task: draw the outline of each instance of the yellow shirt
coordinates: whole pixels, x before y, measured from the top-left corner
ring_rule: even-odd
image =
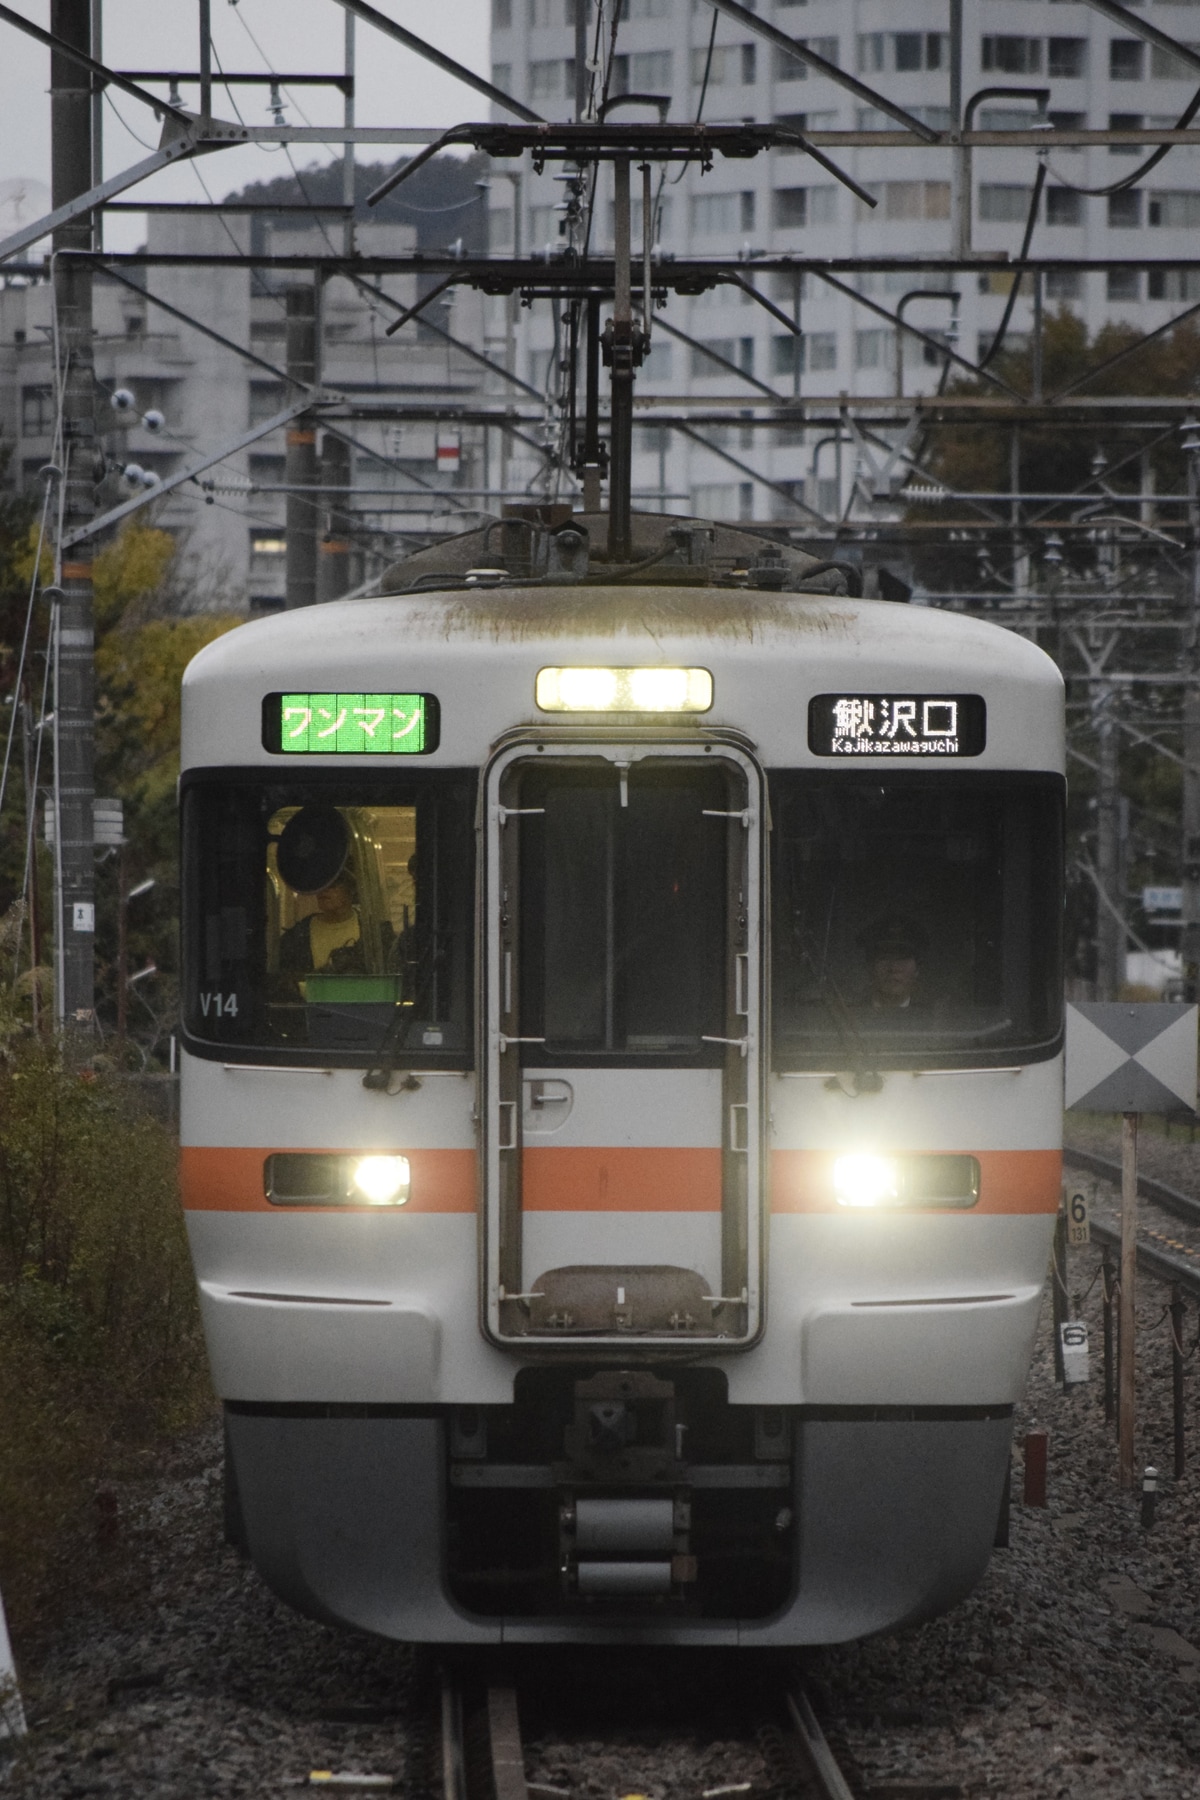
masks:
[[[357,943],[361,935],[360,921],[356,910],[349,919],[338,921],[326,920],[318,914],[311,915],[309,934],[313,970],[318,971],[325,967],[334,951]]]

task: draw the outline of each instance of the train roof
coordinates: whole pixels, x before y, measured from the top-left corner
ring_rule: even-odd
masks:
[[[497,737],[519,725],[552,726],[533,701],[537,669],[547,665],[703,665],[714,673],[714,707],[692,724],[735,730],[755,740],[768,764],[808,762],[803,721],[808,699],[821,692],[983,694],[988,708],[987,748],[972,767],[1063,769],[1063,683],[1054,661],[1026,639],[993,624],[940,610],[846,596],[651,583],[647,580],[610,585],[554,584],[457,587],[343,601],[250,622],[214,641],[191,662],[184,676],[183,766],[275,762],[261,744],[261,701],[268,692],[428,691],[438,696],[442,717],[441,744],[431,760],[444,764],[480,763]]]

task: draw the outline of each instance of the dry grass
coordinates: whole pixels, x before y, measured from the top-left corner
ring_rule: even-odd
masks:
[[[134,1456],[198,1419],[212,1404],[177,1191],[174,1139],[116,1079],[70,1069],[48,1047],[28,1038],[11,1042],[0,1065],[0,1582],[13,1631],[18,1638],[53,1616],[64,1592],[88,1578],[76,1559],[80,1543],[95,1540],[96,1492]]]

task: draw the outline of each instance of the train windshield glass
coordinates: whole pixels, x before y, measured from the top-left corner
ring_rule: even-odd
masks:
[[[773,775],[773,1001],[776,1066],[838,1069],[996,1064],[1053,1055],[1061,1031],[1062,783],[1057,777],[939,773],[862,778],[847,774],[792,772]]]
[[[461,1066],[469,1059],[473,776],[434,773],[392,778],[337,773],[289,779],[201,780],[184,792],[184,1014],[190,1038],[227,1048],[302,1054],[305,1060],[401,1059],[407,1063]]]

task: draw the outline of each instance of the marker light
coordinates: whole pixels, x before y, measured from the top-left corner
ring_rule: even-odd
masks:
[[[371,1155],[359,1159],[353,1166],[352,1184],[369,1203],[375,1205],[404,1205],[409,1198],[410,1184],[410,1165],[407,1157],[395,1155]]]
[[[713,704],[713,680],[710,672],[704,668],[657,667],[637,668],[587,667],[544,668],[537,673],[535,692],[538,708],[548,712],[659,712],[665,713],[706,712]]]
[[[894,1205],[899,1202],[898,1168],[892,1159],[870,1154],[858,1153],[837,1158],[833,1168],[833,1185],[838,1204],[850,1207],[877,1207]]]

